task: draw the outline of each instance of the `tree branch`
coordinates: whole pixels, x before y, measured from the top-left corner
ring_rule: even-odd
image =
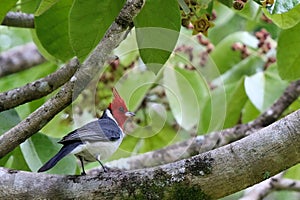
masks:
[[[74,75],[69,82],[66,83],[57,94],[46,102],[40,107],[17,125],[2,135],[0,137],[0,158],[4,156],[11,151],[21,143],[38,131],[50,121],[53,117],[67,106],[72,103],[90,81],[100,70],[114,48],[118,46],[123,39],[122,35],[127,29],[136,14],[140,11],[143,4],[143,0],[127,0],[119,15],[116,20],[107,31],[104,37]]]
[[[300,93],[300,79],[291,83],[285,90],[281,97],[268,109],[263,113],[255,120],[246,124],[240,124],[232,128],[226,129],[195,137],[188,140],[171,145],[166,147],[159,150],[149,152],[129,157],[116,160],[106,163],[107,167],[122,169],[138,169],[142,168],[155,166],[167,163],[170,163],[180,159],[187,158],[225,145],[242,138],[246,136],[255,130],[262,128],[276,121],[281,115],[289,106],[293,102],[299,97]],[[89,174],[94,174],[99,172],[100,168],[89,170]]]
[[[239,200],[261,200],[267,196],[269,194],[274,191],[284,190],[289,191],[296,191],[300,192],[300,181],[284,178],[283,177],[283,173],[280,173],[268,179],[249,188],[245,191],[244,196]]]
[[[34,43],[29,43],[24,45],[16,47],[0,54],[0,77],[1,77],[21,71],[27,69],[45,62],[46,61],[44,57],[39,53]]]
[[[33,14],[29,14],[18,12],[8,12],[4,19],[3,20],[1,24],[2,25],[10,26],[14,27],[27,28],[34,28],[34,16]]]
[[[28,102],[33,100],[38,99],[49,94],[64,84],[72,77],[75,72],[79,67],[79,62],[77,59],[73,59],[73,60],[55,72],[45,77],[35,81],[31,83],[29,83],[24,86],[17,88],[11,90],[6,92],[0,93],[0,112],[17,106]]]
[[[145,199],[167,199],[195,197],[202,199],[215,199],[223,197],[246,188],[280,172],[300,162],[300,109],[273,124],[229,145],[195,156],[191,158],[152,168],[128,171],[113,171],[106,173],[102,173],[97,176],[64,176],[32,173],[0,168],[0,193],[4,199],[13,196],[15,198],[27,198],[34,199],[52,198],[103,199],[130,199],[134,198]]]

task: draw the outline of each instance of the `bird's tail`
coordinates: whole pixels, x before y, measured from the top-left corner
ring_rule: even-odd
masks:
[[[82,144],[82,142],[75,143],[69,144],[63,146],[58,153],[42,166],[38,171],[39,172],[43,172],[48,170],[55,166],[57,163],[59,161],[73,150],[80,144]]]

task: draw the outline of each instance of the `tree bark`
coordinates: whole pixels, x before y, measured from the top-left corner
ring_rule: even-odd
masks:
[[[46,61],[44,57],[39,53],[36,46],[32,43],[27,43],[29,44],[22,45],[1,53],[0,56],[0,77],[6,76],[32,67],[40,64],[45,62]]]
[[[29,14],[18,12],[8,12],[4,19],[3,20],[1,24],[2,25],[10,26],[14,27],[27,28],[34,28],[34,16],[33,14]]]
[[[264,180],[300,162],[300,110],[293,113],[269,126],[258,131],[242,139],[225,146],[193,157],[168,164],[151,168],[127,171],[113,171],[106,173],[102,173],[96,176],[66,176],[41,174],[11,170],[0,168],[0,193],[2,198],[24,198],[39,199],[47,198],[64,199],[68,198],[83,199],[131,199],[135,198],[150,199],[167,199],[196,197],[199,199],[215,199],[220,198],[241,190]]]

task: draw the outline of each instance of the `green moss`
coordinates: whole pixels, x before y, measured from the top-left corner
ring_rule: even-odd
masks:
[[[120,199],[140,200],[147,199],[156,199],[163,200],[173,199],[177,200],[186,199],[188,200],[191,199],[203,200],[210,199],[208,195],[203,192],[199,186],[191,185],[189,180],[185,180],[183,175],[182,179],[175,181],[172,176],[161,169],[156,169],[154,173],[153,177],[149,177],[137,173],[137,174],[129,176],[124,176],[121,178],[122,186],[125,190],[124,195]],[[213,160],[208,153],[206,156],[200,158],[198,157],[186,160],[186,173],[190,173],[198,176],[203,174],[207,174],[211,173]],[[143,176],[143,178],[140,177]]]
[[[202,191],[200,187],[194,186],[189,186],[186,184],[184,184],[180,183],[182,184],[177,184],[172,187],[168,195],[165,196],[164,199],[181,200],[207,200],[212,199]]]
[[[263,178],[266,179],[270,178],[270,173],[271,172],[267,171],[265,172],[264,173]]]
[[[122,199],[132,199],[136,200],[151,199],[161,199],[164,195],[165,185],[167,184],[166,181],[170,180],[170,175],[169,175],[161,169],[157,169],[154,174],[153,180],[149,180],[151,179],[147,177],[142,178],[144,179],[142,180],[137,177],[132,177],[131,175],[131,180],[127,180],[125,176],[122,181],[123,182],[122,187],[126,188],[127,192],[128,192],[129,196],[123,196]]]

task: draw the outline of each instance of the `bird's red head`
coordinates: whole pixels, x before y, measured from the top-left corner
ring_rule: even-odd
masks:
[[[128,117],[134,116],[134,113],[128,111],[128,110],[124,101],[120,96],[116,89],[114,87],[113,90],[113,101],[110,103],[109,108],[111,111],[113,116],[117,122],[119,126],[123,129],[123,126]]]

